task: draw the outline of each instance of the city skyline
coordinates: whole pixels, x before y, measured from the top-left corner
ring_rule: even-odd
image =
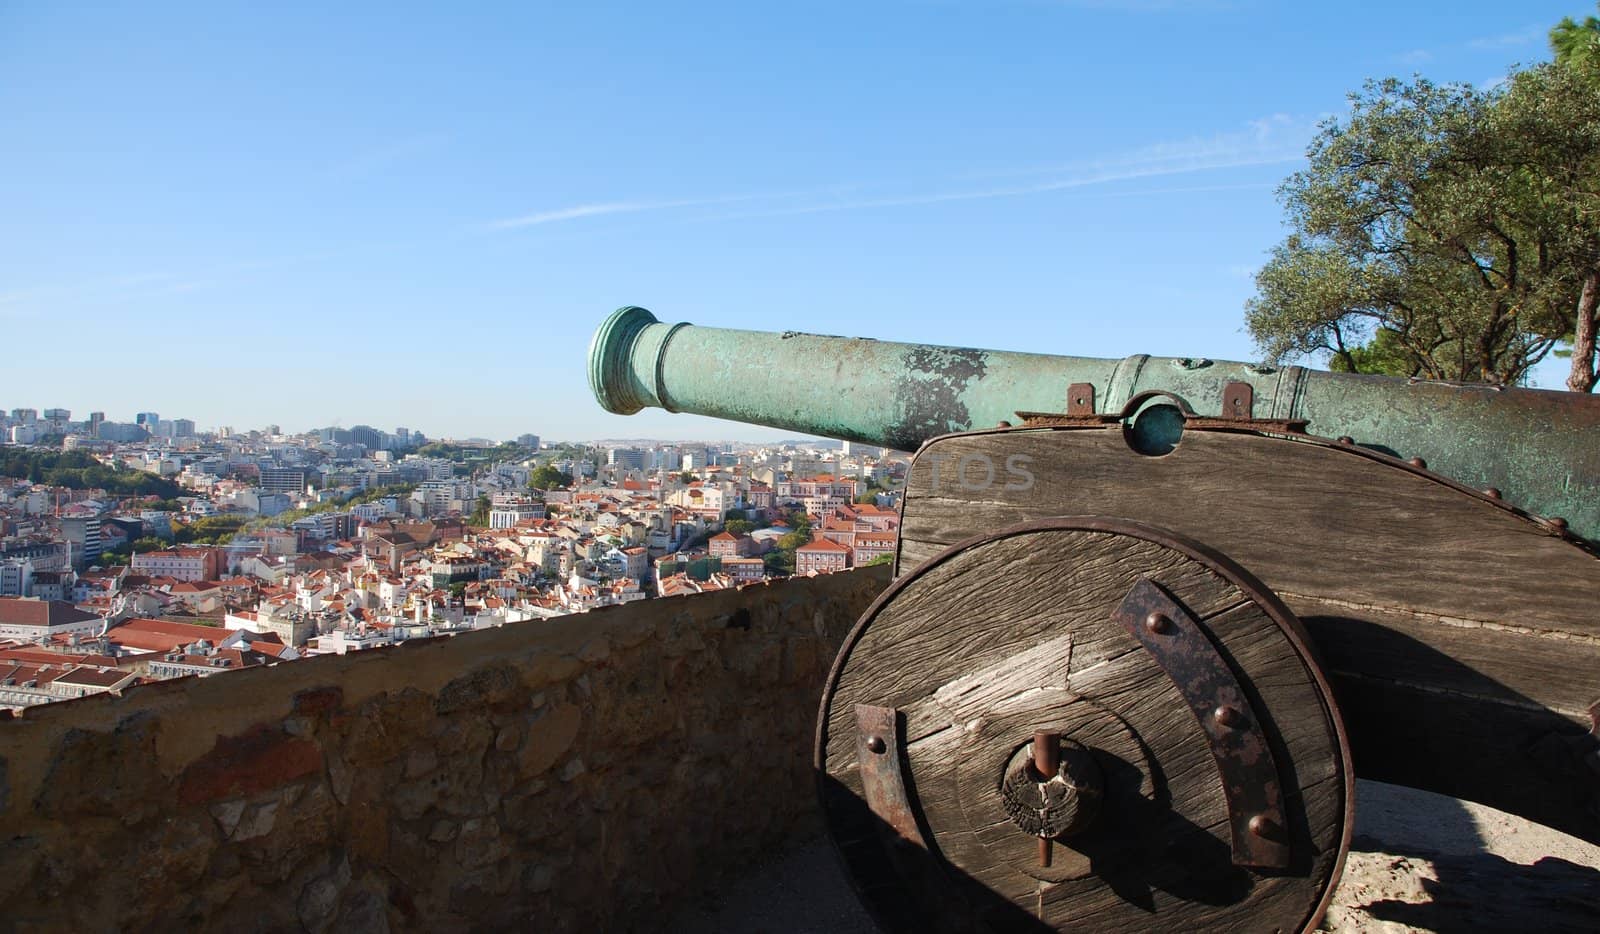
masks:
[[[1249,1],[1184,5],[1137,1],[960,3],[906,1],[775,10],[711,3],[686,12],[645,7],[516,5],[402,15],[363,6],[223,10],[200,4],[118,11],[16,3],[0,12],[0,105],[9,117],[0,159],[0,322],[13,348],[5,394],[85,412],[122,397],[211,426],[433,425],[437,432],[502,439],[534,428],[548,438],[653,435],[777,440],[795,433],[651,411],[626,420],[600,411],[582,378],[588,336],[612,308],[637,302],[665,321],[1117,358],[1134,353],[1253,360],[1242,317],[1253,273],[1284,232],[1273,189],[1300,165],[1316,125],[1368,78],[1399,74],[1490,85],[1516,63],[1546,60],[1545,30],[1585,3],[1457,4],[1440,11],[1347,3],[1342,16]],[[1556,389],[1561,363],[1551,360],[1534,383]],[[1385,29],[1371,30],[1366,10],[1383,10]]]

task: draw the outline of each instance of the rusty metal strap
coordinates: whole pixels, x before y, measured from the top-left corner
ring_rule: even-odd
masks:
[[[1229,812],[1234,865],[1279,869],[1288,868],[1290,856],[1280,777],[1259,720],[1237,678],[1192,615],[1152,581],[1141,578],[1112,616],[1151,653],[1184,697],[1207,738],[1216,762]]]
[[[856,750],[864,792],[870,810],[903,840],[921,847],[926,847],[910,801],[901,767],[901,753],[903,733],[896,708],[859,704],[855,708],[858,728]]]

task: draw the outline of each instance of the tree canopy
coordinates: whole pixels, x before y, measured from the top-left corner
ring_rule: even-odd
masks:
[[[530,488],[543,491],[554,488],[570,486],[574,477],[561,471],[549,463],[532,470],[528,484]]]
[[[1513,384],[1522,381],[1530,368],[1562,344],[1573,348],[1568,389],[1590,391],[1595,383],[1595,301],[1600,292],[1600,69],[1577,53],[1559,59],[1518,72],[1490,91],[1417,79],[1372,81],[1352,97],[1348,116],[1325,122],[1308,150],[1309,167],[1286,180],[1279,193],[1292,231],[1256,276],[1257,294],[1246,304],[1247,324],[1263,353],[1275,362],[1302,355],[1326,355],[1333,370]]]
[[[176,497],[185,492],[172,481],[146,471],[109,467],[82,451],[55,452],[6,447],[0,449],[0,476],[26,479],[34,483],[76,489],[104,489],[111,495]]]

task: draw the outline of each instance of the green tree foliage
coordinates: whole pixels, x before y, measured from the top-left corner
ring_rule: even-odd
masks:
[[[486,528],[489,523],[489,513],[491,509],[492,501],[488,495],[480,495],[476,501],[474,510],[469,520],[470,525]]]
[[[747,535],[756,528],[754,523],[745,519],[729,519],[724,524],[724,531],[736,536]]]
[[[416,488],[416,483],[403,483],[371,488],[357,493],[345,499],[330,499],[299,509],[290,509],[272,516],[259,517],[250,521],[248,527],[252,529],[286,527],[299,519],[322,513],[342,510],[354,505],[372,502],[391,496],[399,500],[406,499]]]
[[[76,489],[105,489],[110,495],[174,498],[184,493],[177,484],[155,474],[139,470],[108,467],[82,451],[51,452],[16,448],[2,448],[0,452],[0,476],[26,479],[34,483]]]
[[[894,556],[889,553],[885,553],[876,556],[860,566],[863,567],[869,567],[890,564],[892,563]]]
[[[1549,38],[1557,63],[1591,70],[1600,71],[1600,17],[1588,16],[1581,23],[1569,17],[1565,18],[1551,30]]]
[[[148,536],[144,536],[133,541],[130,546],[132,552],[143,554],[163,550],[170,546],[164,539]]]
[[[563,473],[551,464],[546,464],[537,468],[531,473],[528,486],[532,489],[543,491],[556,488],[567,487],[573,483],[573,477],[569,474]]]
[[[794,573],[795,565],[795,551],[778,549],[766,553],[763,557],[763,562],[767,572],[777,575],[789,575]]]
[[[221,545],[229,542],[247,523],[246,517],[241,516],[225,515],[200,518],[187,525],[179,526],[174,529],[176,541],[181,544]]]
[[[1308,150],[1309,167],[1289,178],[1279,191],[1293,231],[1256,276],[1257,294],[1247,304],[1247,325],[1264,354],[1275,361],[1306,354],[1326,355],[1335,370],[1515,384],[1561,341],[1570,341],[1592,374],[1594,348],[1582,346],[1579,308],[1586,278],[1600,268],[1600,213],[1590,209],[1600,150],[1600,94],[1583,92],[1592,77],[1553,63],[1516,73],[1504,86],[1488,91],[1421,80],[1372,82],[1354,96],[1348,119],[1327,121]]]

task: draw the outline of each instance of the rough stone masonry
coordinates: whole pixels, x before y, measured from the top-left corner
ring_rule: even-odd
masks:
[[[647,601],[586,614],[201,679],[191,678],[41,707],[0,725],[0,894],[7,926],[17,931],[195,929],[340,931],[526,929],[546,931],[636,930],[759,854],[818,832],[810,758],[814,717],[824,675],[845,632],[889,578],[885,567],[690,597]]]

